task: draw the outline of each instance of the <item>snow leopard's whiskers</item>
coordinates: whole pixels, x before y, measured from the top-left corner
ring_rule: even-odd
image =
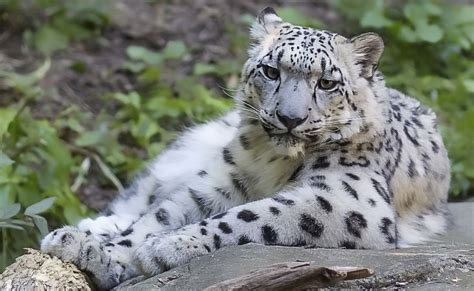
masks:
[[[329,120],[324,123],[326,125],[330,125],[335,124],[337,125],[349,122],[350,121],[364,121],[372,118],[376,116],[365,116],[363,117],[355,117],[335,119]]]
[[[222,89],[222,92],[227,96],[235,100],[236,100],[240,99],[237,97],[238,93],[244,92],[243,89],[234,89],[226,88],[222,86],[218,86]]]

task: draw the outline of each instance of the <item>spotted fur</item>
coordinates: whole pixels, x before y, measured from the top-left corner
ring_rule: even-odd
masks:
[[[42,250],[71,262],[91,274],[101,288],[110,288],[131,277],[142,273],[153,275],[186,263],[193,258],[233,245],[241,245],[251,242],[272,245],[388,249],[422,242],[445,230],[446,224],[446,200],[450,177],[449,163],[444,145],[438,132],[434,113],[412,98],[385,86],[384,79],[377,66],[384,47],[381,38],[372,32],[349,39],[334,33],[296,26],[284,22],[268,7],[259,16],[251,31],[254,42],[243,69],[241,86],[236,99],[236,109],[221,118],[188,130],[165,152],[159,156],[125,193],[111,204],[106,215],[84,220],[76,227],[67,226],[49,234],[42,242]]]

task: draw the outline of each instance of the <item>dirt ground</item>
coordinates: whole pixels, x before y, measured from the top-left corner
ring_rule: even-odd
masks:
[[[226,33],[226,25],[239,22],[240,17],[245,14],[257,15],[265,6],[302,8],[305,13],[330,26],[336,26],[339,18],[330,8],[327,1],[259,1],[245,0],[233,1],[211,0],[138,1],[134,0],[119,0],[114,2],[111,24],[101,36],[90,40],[71,44],[68,48],[53,55],[51,68],[40,85],[48,92],[41,101],[34,106],[33,113],[38,117],[52,119],[66,108],[74,104],[85,111],[96,113],[105,108],[110,114],[114,114],[114,104],[107,104],[99,97],[109,92],[125,92],[135,90],[139,85],[134,75],[123,70],[123,65],[126,60],[126,48],[131,45],[140,45],[154,50],[163,48],[169,40],[182,40],[190,52],[190,57],[179,62],[175,68],[184,73],[191,73],[195,62],[212,63],[224,58],[235,58],[246,53],[241,51],[236,52],[231,49],[229,37]],[[22,32],[14,24],[10,27],[0,27],[0,68],[17,72],[28,72],[37,67],[44,61],[43,57],[22,45]],[[96,209],[101,208],[114,196],[113,191],[102,189],[93,184],[83,189],[78,194],[86,205]],[[0,106],[12,103],[14,96],[0,87]],[[220,91],[217,80],[210,77],[203,77],[201,82]],[[83,63],[87,71],[79,72],[70,67],[77,62]],[[247,32],[248,27],[236,27]]]

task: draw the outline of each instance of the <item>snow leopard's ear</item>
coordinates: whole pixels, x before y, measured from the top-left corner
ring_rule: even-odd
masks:
[[[349,39],[352,45],[352,50],[355,55],[355,60],[356,64],[360,65],[361,69],[360,75],[365,78],[370,79],[376,71],[379,61],[384,49],[384,43],[382,38],[378,34],[374,33],[365,33]]]
[[[258,41],[263,39],[267,35],[273,31],[277,28],[283,23],[282,19],[278,16],[273,8],[267,7],[261,11],[251,29],[250,34],[252,38]]]

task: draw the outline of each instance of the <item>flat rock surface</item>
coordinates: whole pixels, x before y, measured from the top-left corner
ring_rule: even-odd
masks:
[[[166,290],[203,289],[221,281],[237,277],[257,269],[276,263],[302,261],[313,261],[317,264],[324,267],[341,266],[358,266],[370,268],[375,270],[375,275],[369,278],[344,282],[336,287],[363,287],[370,288],[393,287],[415,287],[420,290],[474,289],[474,203],[454,203],[449,205],[453,215],[454,224],[444,236],[438,241],[428,245],[411,248],[386,251],[364,250],[328,249],[308,249],[293,247],[265,246],[254,244],[250,244],[243,246],[225,248],[209,255],[192,260],[189,264],[182,266],[148,279],[138,278],[122,284],[116,290],[153,290],[162,289]]]

